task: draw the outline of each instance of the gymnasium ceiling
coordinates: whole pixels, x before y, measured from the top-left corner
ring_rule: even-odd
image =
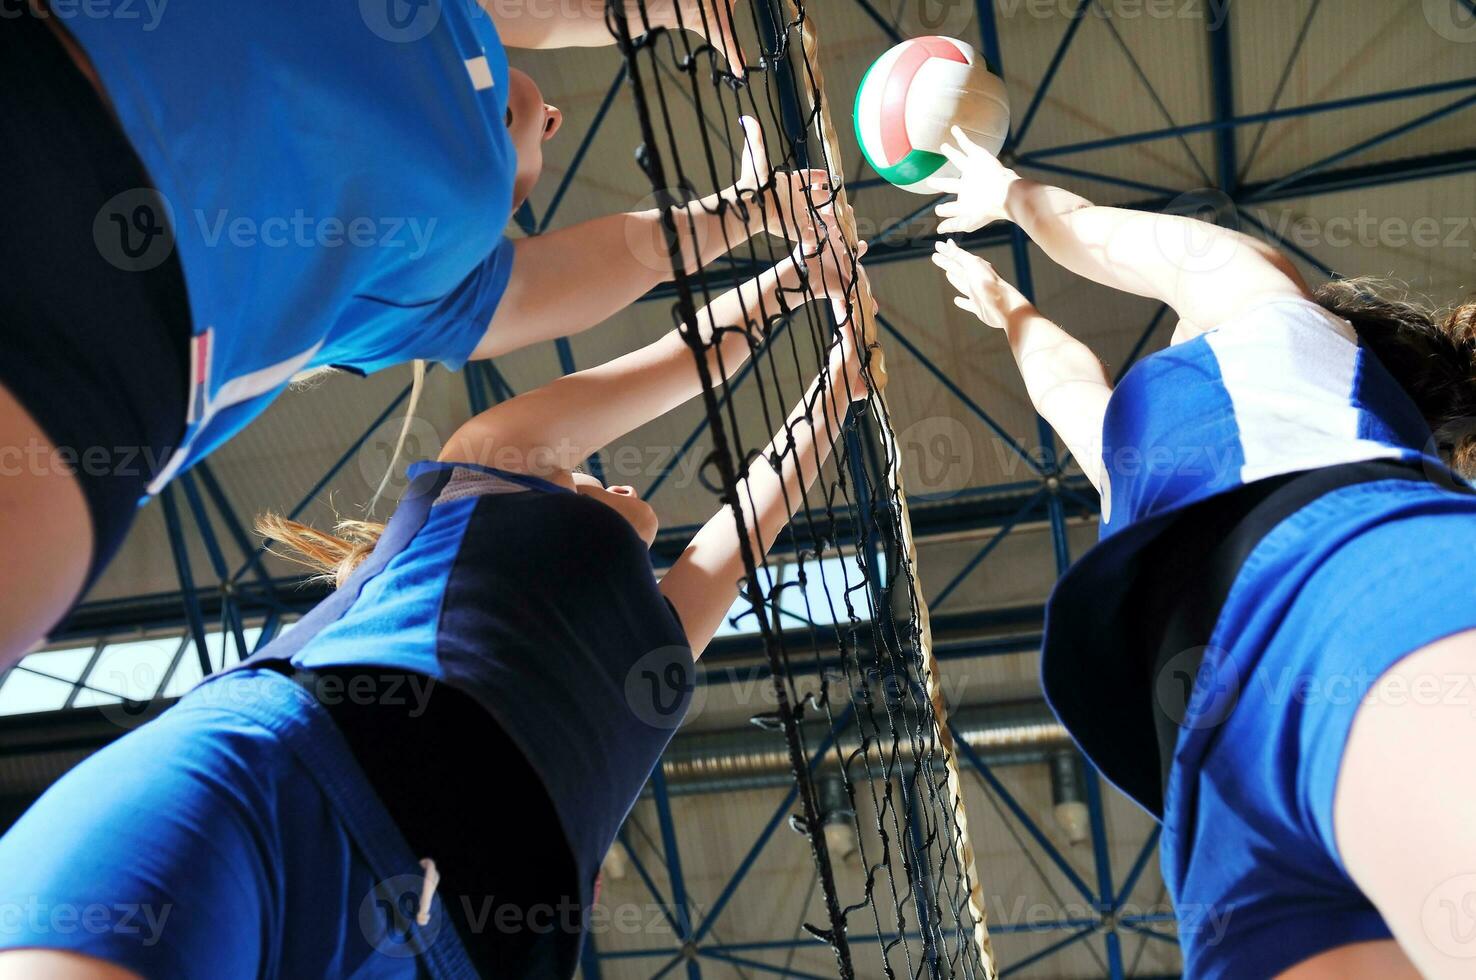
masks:
[[[1476,289],[1476,157],[1470,149],[1474,107],[1382,141],[1375,139],[1476,93],[1476,26],[1443,18],[1438,0],[1159,0],[1104,0],[1083,17],[1017,151],[1019,155],[1212,120],[1218,113],[1208,27],[1229,11],[1228,89],[1236,116],[1449,83],[1446,90],[1233,128],[1234,171],[1244,199],[1242,229],[1296,230],[1299,263],[1310,282],[1325,278],[1317,264],[1343,275],[1386,275],[1438,300],[1452,303]],[[1039,447],[1035,419],[1002,338],[953,308],[941,276],[925,258],[932,215],[908,218],[925,199],[874,185],[854,197],[861,227],[872,232],[902,221],[903,233],[873,242],[872,280],[884,313],[917,353],[889,340],[890,400],[899,433],[924,449],[944,435],[946,466],[922,469],[926,453],[908,453],[907,482],[950,500],[972,499],[965,489],[1020,484],[1032,474],[959,398],[963,394],[1023,447]],[[340,376],[282,398],[267,415],[212,459],[213,471],[238,514],[292,506],[364,431],[409,380],[408,368],[361,379]],[[1032,177],[1057,181],[1102,203],[1168,202],[1220,184],[1216,131],[1041,156],[1039,162],[1113,180],[1020,168]],[[778,789],[676,799],[688,890],[698,902],[711,902],[782,795]],[[566,116],[562,134],[547,147],[545,176],[529,203],[543,217],[621,64],[612,49],[513,54]],[[1031,269],[1040,308],[1094,347],[1111,369],[1122,366],[1155,315],[1157,304],[1112,293],[1056,269],[1031,247]],[[551,227],[648,204],[649,188],[633,160],[638,134],[628,90],[621,88],[558,207]],[[1043,602],[1056,575],[1050,528],[1032,515],[955,587],[948,612],[1031,609]],[[799,838],[781,831],[725,914],[718,931],[727,942],[793,935],[810,882],[809,858]],[[1073,22],[1077,0],[995,0],[1003,73],[1019,123]],[[1019,919],[1017,901],[1059,907],[1068,885],[1053,868],[1042,878],[976,782],[966,797],[995,918]],[[854,0],[823,0],[807,7],[820,26],[829,94],[844,137],[849,180],[868,179],[848,130],[849,104],[860,75],[891,41]],[[97,601],[171,592],[179,587],[158,503],[147,508],[121,554],[88,599]],[[949,663],[967,705],[1038,698],[1034,652]],[[319,523],[364,504],[386,463],[397,411],[304,512]],[[654,339],[672,323],[665,300],[640,304],[571,342],[574,362],[589,366]],[[874,10],[904,35],[942,32],[979,44],[978,8],[972,0],[884,0]],[[414,428],[414,448],[428,456],[469,412],[464,379],[435,370]],[[955,526],[920,547],[922,592],[935,596],[977,552],[995,528]],[[691,404],[628,438],[644,460],[667,460],[701,421]],[[1112,862],[1119,875],[1137,854],[1150,824],[1129,805],[1109,792],[1107,819]],[[690,478],[662,489],[658,502],[667,526],[700,522],[715,508],[710,493]],[[498,360],[511,388],[523,392],[562,373],[556,350],[549,344]],[[1078,944],[1020,974],[1032,977],[1101,977],[1102,942]],[[1043,765],[1006,772],[1017,798],[1051,833],[1049,784]],[[693,724],[701,729],[740,726],[753,708],[724,693]],[[1061,937],[1023,934],[997,940],[1002,962],[1016,962]],[[1170,944],[1148,940],[1139,975],[1176,972],[1178,956]],[[1072,555],[1083,553],[1095,536],[1090,511],[1073,505],[1068,531]],[[978,251],[1014,277],[1009,248],[987,233]],[[190,560],[199,584],[212,584],[210,554],[192,537]],[[1276,182],[1365,142],[1372,144],[1280,189]],[[607,962],[606,977],[649,976],[649,961]],[[804,949],[792,967],[827,975],[828,953]],[[633,874],[611,884],[611,896],[639,901],[641,883]],[[1151,868],[1133,897],[1151,906],[1160,886]],[[1083,874],[1091,874],[1091,852],[1059,842]],[[656,817],[645,802],[635,812],[642,832],[655,833]],[[1172,315],[1145,343],[1148,351],[1167,343]],[[706,976],[759,975],[707,962]],[[661,464],[653,462],[628,482],[647,487]],[[608,949],[641,945],[642,936],[610,936]],[[636,846],[642,858],[659,871],[659,848]],[[752,957],[782,963],[783,951]]]

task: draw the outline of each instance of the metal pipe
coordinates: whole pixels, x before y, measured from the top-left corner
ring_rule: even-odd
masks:
[[[737,791],[790,785],[794,781],[784,744],[771,732],[751,728],[677,736],[663,758],[662,769],[671,795],[688,795]],[[1071,747],[1070,738],[1041,700],[966,708],[952,713],[951,720],[957,735],[992,766],[1044,763],[1055,754]],[[848,758],[860,748],[859,734],[852,727],[840,739],[839,749],[828,752],[817,768],[822,773],[837,771],[839,758]],[[872,777],[879,776],[883,762],[874,745],[868,755]],[[868,767],[858,758],[850,764],[851,779],[866,778]],[[806,743],[817,744],[824,727],[817,725],[805,725]]]

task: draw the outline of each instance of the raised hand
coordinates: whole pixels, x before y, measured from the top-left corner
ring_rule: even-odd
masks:
[[[997,329],[1006,329],[1012,319],[1023,310],[1033,309],[1031,304],[1015,287],[1000,276],[991,263],[962,249],[950,240],[937,244],[931,260],[944,271],[950,284],[961,294],[954,298],[954,305],[974,315],[982,322]]]
[[[679,0],[683,10],[683,19],[688,28],[705,37],[724,57],[732,74],[740,78],[746,75],[746,65],[743,52],[737,38],[734,19],[741,0]]]
[[[749,227],[752,232],[763,230],[775,236],[812,244],[829,231],[816,222],[814,209],[828,216],[830,212],[831,193],[829,175],[824,169],[772,172],[766,153],[765,139],[759,122],[751,116],[741,116],[740,123],[744,132],[739,179],[733,188],[734,195],[749,212]],[[834,225],[827,217],[825,224]]]
[[[838,227],[831,220],[825,237],[811,243],[800,243],[780,265],[780,287],[791,306],[813,299],[829,299],[837,324],[849,322],[849,307],[860,292],[855,283],[866,275],[859,262],[869,249],[866,242],[858,243],[853,258]]]
[[[951,131],[955,143],[942,145],[941,152],[962,172],[958,178],[934,178],[929,185],[939,193],[956,195],[954,199],[940,203],[934,210],[939,219],[938,234],[968,233],[995,221],[1008,218],[1008,197],[1011,187],[1020,178],[1016,172],[1006,167],[992,154],[972,141],[961,128],[954,126]]]
[[[624,0],[625,14],[632,23],[632,31],[638,33],[647,23],[652,27],[683,28],[697,34],[707,40],[725,60],[731,73],[740,78],[746,75],[744,55],[737,38],[735,20],[741,0],[630,0]]]

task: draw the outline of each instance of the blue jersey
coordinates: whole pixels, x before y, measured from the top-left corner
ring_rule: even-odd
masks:
[[[494,24],[474,0],[364,0],[360,3],[219,3],[187,0],[155,10],[141,5],[138,18],[67,16],[65,22],[94,64],[121,123],[162,196],[186,280],[194,328],[188,425],[183,444],[149,489],[153,492],[256,418],[297,372],[326,364],[368,371],[419,358],[460,367],[485,332],[511,271],[512,248],[502,233],[510,215],[516,156],[506,129],[508,68]],[[99,226],[97,235],[128,234],[135,249],[161,230],[146,223],[128,229]]]
[[[583,904],[588,908],[600,864],[685,713],[695,685],[695,664],[681,622],[660,592],[645,544],[622,516],[597,500],[535,478],[463,464],[420,463],[411,468],[412,486],[370,557],[338,591],[243,667],[284,660],[303,670],[366,666],[416,672],[463,690],[486,708],[538,772],[561,821],[580,876]]]
[[[1389,937],[1391,931],[1343,867],[1333,832],[1333,803],[1341,757],[1355,716],[1372,684],[1400,659],[1440,637],[1476,626],[1470,582],[1476,573],[1476,496],[1453,492],[1458,480],[1431,452],[1432,435],[1413,402],[1346,323],[1307,301],[1263,305],[1241,320],[1142,360],[1115,389],[1104,418],[1102,541],[1065,572],[1048,602],[1041,682],[1053,709],[1103,775],[1162,820],[1162,872],[1177,914],[1187,977],[1226,978],[1272,976],[1333,946]],[[1195,585],[1153,600],[1175,612],[1207,582],[1219,582],[1211,633],[1159,666],[1144,646],[1167,627],[1144,611],[1141,563],[1174,544],[1174,520],[1203,521],[1210,502],[1270,478],[1372,461],[1393,460],[1400,476],[1333,489],[1275,523],[1220,583],[1221,568],[1194,566]],[[1155,748],[1155,709],[1172,716],[1167,781]],[[1190,662],[1187,693],[1174,668]]]
[[[1238,321],[1145,358],[1128,372],[1114,391],[1104,418],[1101,538],[1106,539],[1131,526],[1245,484],[1291,472],[1372,459],[1417,459],[1430,439],[1429,429],[1410,399],[1356,336],[1350,324],[1309,301],[1278,301],[1257,308]]]
[[[326,709],[278,667],[419,673],[432,681],[387,695],[433,705],[436,683],[449,685],[475,698],[522,753],[543,784],[579,876],[579,902],[586,915],[594,899],[598,867],[691,702],[695,667],[681,624],[659,590],[646,546],[624,518],[597,500],[533,478],[463,465],[432,463],[415,466],[411,488],[371,554],[341,588],[255,657],[202,683],[162,717],[117,741],[60,779],[0,842],[0,909],[0,948],[60,948],[96,956],[147,976],[432,978],[462,980],[476,974],[440,897]],[[497,779],[492,769],[465,778]],[[578,950],[552,958],[572,963]]]

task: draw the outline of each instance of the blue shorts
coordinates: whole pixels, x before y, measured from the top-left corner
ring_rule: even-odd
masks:
[[[1415,480],[1388,480],[1343,487],[1302,508],[1261,539],[1234,580],[1203,659],[1166,786],[1161,863],[1177,912],[1187,975],[1197,979],[1270,977],[1316,954],[1344,944],[1391,937],[1391,931],[1342,866],[1335,835],[1334,798],[1344,748],[1359,707],[1375,698],[1407,701],[1457,692],[1400,690],[1380,681],[1405,656],[1444,637],[1476,627],[1476,497]]]
[[[437,896],[427,926],[415,922],[425,875],[324,709],[295,682],[271,670],[241,670],[204,683],[164,715],[90,757],[50,789],[0,841],[0,949],[45,948],[87,954],[149,977],[255,978],[260,977],[473,978],[477,975]]]

